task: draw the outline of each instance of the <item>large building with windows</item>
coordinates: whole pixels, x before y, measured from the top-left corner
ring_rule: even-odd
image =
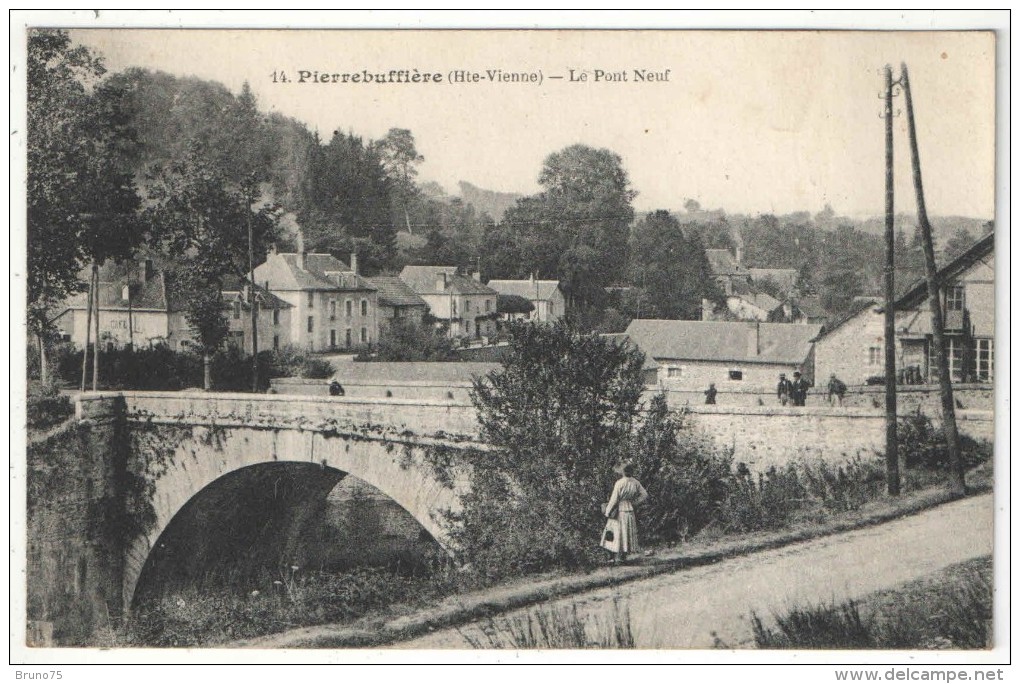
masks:
[[[994,234],[988,234],[937,273],[951,377],[954,382],[993,382],[994,375]],[[864,304],[846,316],[828,324],[815,341],[816,376],[825,379],[832,373],[849,384],[861,384],[884,377],[884,314],[880,303]],[[933,383],[937,381],[927,283],[922,279],[911,286],[895,304],[896,362],[899,382],[909,384]]]
[[[378,337],[378,290],[373,284],[357,273],[357,256],[352,254],[350,266],[329,254],[302,252],[293,253],[270,253],[265,262],[255,269],[255,282],[290,305],[290,341],[296,346],[311,351],[354,351],[376,344]]]
[[[481,283],[477,272],[472,276],[461,275],[455,266],[410,265],[401,270],[400,279],[427,303],[430,314],[436,322],[445,327],[452,339],[477,339],[496,333],[497,303],[498,292]]]

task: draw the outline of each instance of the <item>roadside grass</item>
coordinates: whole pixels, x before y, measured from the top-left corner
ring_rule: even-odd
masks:
[[[589,615],[583,618],[579,615],[577,604],[562,608],[539,607],[529,610],[524,616],[518,615],[507,618],[490,618],[480,625],[478,634],[463,630],[457,630],[474,649],[604,649],[635,648],[635,642],[628,608],[620,606],[615,600],[608,616],[602,617]]]
[[[986,556],[951,566],[941,571],[894,589],[873,594],[862,600],[793,608],[783,614],[774,615],[771,621],[752,612],[751,621],[756,647],[764,649],[984,649],[992,646],[991,629],[993,593],[992,557]]]

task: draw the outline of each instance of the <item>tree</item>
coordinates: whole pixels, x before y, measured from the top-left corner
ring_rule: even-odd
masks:
[[[592,536],[603,524],[602,506],[615,478],[613,468],[627,452],[628,441],[643,385],[642,376],[643,354],[599,336],[582,334],[563,321],[553,326],[518,323],[511,326],[503,367],[474,382],[471,398],[478,412],[483,438],[492,448],[473,463],[472,492],[467,496],[457,535],[468,561],[492,575],[539,569],[555,565],[577,565],[587,563],[593,550]]]
[[[964,253],[974,245],[975,240],[966,228],[957,228],[947,242],[944,250],[943,259],[944,263],[947,263]]]
[[[635,226],[630,239],[631,266],[630,281],[640,287],[647,296],[647,306],[642,306],[641,316],[646,317],[695,320],[701,318],[702,298],[722,303],[723,297],[712,278],[705,251],[696,233],[688,236],[675,217],[665,210],[659,210],[641,219]]]
[[[605,287],[620,280],[625,272],[628,234],[634,213],[631,203],[635,196],[619,155],[607,149],[598,149],[578,144],[551,154],[545,161],[538,181],[544,189],[540,194],[519,200],[504,216],[502,223],[513,232],[520,259],[519,270],[525,272],[537,271],[539,277],[559,279],[572,302],[579,307],[600,307],[605,296]]]
[[[417,151],[413,134],[409,129],[391,128],[383,139],[374,144],[375,149],[379,152],[384,168],[393,185],[392,201],[394,211],[400,212],[408,232],[413,234],[408,208],[408,204],[419,194],[415,181],[417,174],[417,165],[424,161],[424,157]]]
[[[700,203],[696,200],[691,198],[684,201],[684,208],[686,212],[691,214],[700,212],[701,208]]]
[[[222,345],[227,333],[225,305],[221,295],[225,278],[245,278],[249,264],[249,243],[247,225],[251,225],[251,245],[256,254],[264,254],[277,238],[278,223],[275,207],[264,206],[254,211],[250,202],[240,194],[215,164],[210,163],[199,145],[194,143],[180,159],[161,167],[150,177],[148,192],[151,205],[145,212],[153,235],[164,252],[169,280],[184,303],[185,316],[195,333],[202,351],[205,370],[205,389],[211,389],[211,357]]]
[[[145,237],[136,220],[139,200],[128,163],[134,149],[134,136],[120,104],[120,90],[97,83],[105,71],[100,59],[83,47],[73,47],[66,31],[34,30],[29,33],[27,71],[27,164],[28,168],[27,199],[28,266],[27,277],[30,328],[39,338],[41,355],[45,355],[44,339],[48,333],[48,308],[82,287],[78,276],[87,263],[101,264],[108,259],[128,258]]]

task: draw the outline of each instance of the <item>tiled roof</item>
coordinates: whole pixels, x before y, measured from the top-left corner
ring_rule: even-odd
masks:
[[[780,307],[782,303],[773,297],[765,293],[748,293],[734,296],[748,303],[753,305],[766,312],[771,312]]]
[[[823,319],[827,317],[828,313],[822,304],[820,296],[808,296],[806,297],[799,297],[792,300],[793,304],[801,313],[809,318]]]
[[[261,286],[255,285],[255,291],[263,308],[275,308],[280,309],[293,308],[291,304],[273,294],[268,290]],[[222,293],[225,299],[236,297],[242,294],[242,289],[247,280],[234,277],[229,277],[223,285]],[[242,306],[247,309],[247,301],[242,301]]]
[[[496,291],[471,277],[457,274],[457,268],[452,266],[410,265],[404,267],[399,277],[406,284],[419,295],[449,293],[465,295],[474,294],[497,295]],[[436,287],[440,278],[445,272],[447,279],[447,289],[441,290]]]
[[[803,363],[811,348],[811,341],[819,333],[821,326],[811,325],[709,321],[689,321],[637,319],[632,321],[626,332],[631,341],[649,356],[658,359],[775,363],[795,365]]]
[[[384,306],[396,307],[405,306],[412,306],[427,307],[427,303],[397,276],[376,276],[369,280],[378,289],[379,305]]]
[[[520,296],[532,301],[541,300],[550,300],[559,287],[560,281],[556,280],[532,280],[490,280],[487,285],[501,294]]]
[[[276,253],[268,255],[267,260],[255,269],[255,281],[261,284],[269,283],[270,290],[372,290],[376,289],[364,277],[354,274],[346,264],[330,254],[306,253],[304,268],[300,264],[300,255],[295,253]]]

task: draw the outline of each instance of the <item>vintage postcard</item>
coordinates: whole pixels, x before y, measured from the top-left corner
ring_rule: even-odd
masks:
[[[995,335],[1009,293],[997,288],[996,249],[1009,216],[996,213],[996,31],[658,30],[428,30],[254,27],[118,25],[74,17],[12,28],[15,106],[12,233],[26,238],[10,259],[18,303],[11,321],[18,358],[11,402],[26,408],[12,454],[13,569],[12,662],[352,662],[370,651],[378,661],[504,661],[506,652],[547,655],[592,648],[591,661],[754,662],[890,662],[910,650],[918,663],[987,665],[1009,650],[1009,627],[992,590],[1009,598],[1008,559],[992,535],[998,489],[995,395],[1009,362]]]

